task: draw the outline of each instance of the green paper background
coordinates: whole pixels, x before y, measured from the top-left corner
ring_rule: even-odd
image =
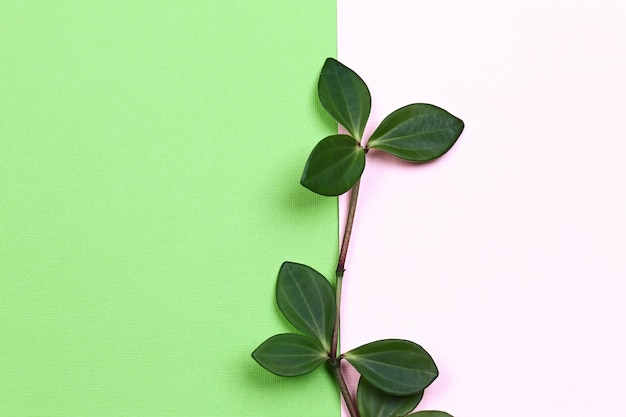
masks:
[[[319,139],[336,131],[336,124],[323,114],[315,95],[316,81],[325,57],[336,55],[335,1],[325,0],[298,2],[279,0],[261,1],[30,1],[0,1],[0,416],[339,416],[339,398],[329,377],[321,370],[301,378],[283,379],[264,371],[249,357],[253,349],[270,335],[292,330],[277,310],[273,297],[277,271],[284,260],[308,263],[330,277],[337,252],[337,199],[316,196],[297,184],[308,153]]]

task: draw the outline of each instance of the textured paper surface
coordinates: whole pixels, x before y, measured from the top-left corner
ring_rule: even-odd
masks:
[[[336,248],[336,199],[318,197],[299,186],[298,180],[308,152],[320,138],[337,130],[315,102],[315,83],[325,57],[335,55],[335,2],[241,1],[20,1],[0,3],[0,366],[0,415],[16,417],[123,416],[339,416],[339,399],[330,379],[321,371],[299,379],[280,379],[259,368],[249,354],[270,335],[292,330],[279,315],[273,297],[276,274],[283,260],[307,263],[327,274],[333,270]]]
[[[626,306],[626,225],[624,103],[626,92],[626,4],[622,1],[455,1],[419,2],[404,0],[377,2],[338,0],[338,59],[358,71],[371,88],[374,107],[371,121],[377,123],[392,110],[411,102],[430,102],[448,110],[466,121],[466,130],[452,152],[434,164],[414,166],[371,152],[361,188],[361,195],[345,279],[342,345],[346,350],[377,338],[404,337],[420,343],[435,356],[441,375],[424,398],[423,407],[447,410],[456,417],[525,417],[530,415],[579,417],[624,414],[623,391],[626,374]]]

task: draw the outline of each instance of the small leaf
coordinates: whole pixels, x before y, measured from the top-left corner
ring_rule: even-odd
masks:
[[[359,347],[344,354],[344,358],[353,365],[365,379],[377,388],[388,394],[402,396],[416,394],[423,390],[435,380],[438,375],[438,371],[432,358],[422,347],[410,341],[397,339],[387,339],[373,342]]]
[[[439,411],[425,410],[417,412],[413,413],[412,413],[406,416],[407,417],[411,416],[426,417],[454,417],[449,414],[445,412]]]
[[[405,396],[393,396],[385,393],[376,388],[364,378],[360,378],[357,390],[357,399],[358,407],[362,417],[395,417],[403,415],[413,410],[419,403],[423,396],[423,391],[413,395]]]
[[[371,109],[371,96],[366,84],[356,73],[333,58],[328,58],[323,66],[318,83],[318,94],[321,104],[331,116],[355,137],[360,141]]]
[[[312,151],[307,161],[300,181],[303,186],[316,193],[327,196],[335,196],[345,193],[358,181],[362,174],[365,166],[365,150],[349,135],[332,135],[321,140]]]
[[[263,367],[274,374],[281,376],[296,376],[305,374],[314,370],[328,359],[327,355],[315,341],[309,337],[301,335],[288,333],[290,334],[279,334],[271,337],[264,342],[252,353],[252,357]]]
[[[334,290],[325,277],[312,268],[302,264],[288,262],[284,262],[279,271],[276,290],[276,297],[279,308],[284,315],[296,328],[317,340],[327,352],[330,348],[330,341],[334,325],[336,305]]]
[[[464,122],[443,109],[429,104],[411,104],[395,111],[385,118],[369,139],[367,147],[380,149],[400,158],[412,161],[428,161],[439,157],[446,153],[454,144],[464,129]]]

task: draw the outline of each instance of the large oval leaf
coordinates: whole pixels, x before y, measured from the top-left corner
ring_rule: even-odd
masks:
[[[406,416],[407,417],[411,416],[426,417],[453,417],[453,416],[445,412],[440,411],[428,410],[424,410],[418,412],[412,413]]]
[[[328,113],[357,139],[361,139],[371,108],[371,98],[370,93],[364,81],[353,71],[333,58],[328,58],[323,66],[318,83],[318,95],[321,103]]]
[[[319,194],[327,196],[335,196],[345,193],[358,181],[362,174],[365,166],[365,150],[349,135],[332,135],[321,140],[312,151],[307,161],[300,181],[303,186]]]
[[[365,380],[365,378],[360,378],[357,390],[357,402],[361,417],[395,417],[404,415],[414,409],[419,403],[423,396],[423,391],[413,395],[405,396],[392,396],[381,391]]]
[[[445,110],[429,104],[421,104],[417,103],[403,107],[395,111],[385,118],[369,139],[367,147],[380,149],[400,158],[412,161],[427,161],[438,158],[447,152],[454,144],[462,132],[464,127],[463,121],[449,113]]]
[[[276,291],[276,298],[279,308],[286,318],[298,329],[317,340],[326,351],[330,351],[330,342],[334,326],[336,305],[334,290],[325,277],[312,268],[302,264],[286,262],[281,267],[278,276]]]
[[[296,376],[305,374],[314,370],[328,359],[326,352],[311,338],[306,336],[295,334],[280,334],[271,337],[264,342],[252,353],[252,357],[263,367],[274,374],[281,376]]]
[[[435,380],[438,375],[438,371],[432,358],[422,347],[410,341],[397,339],[388,339],[373,342],[359,347],[344,354],[344,358],[353,365],[368,382],[387,394],[402,396],[416,394],[423,390]]]

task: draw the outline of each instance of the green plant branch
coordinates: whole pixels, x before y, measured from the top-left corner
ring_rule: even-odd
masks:
[[[341,298],[343,281],[343,277],[345,270],[345,264],[355,216],[356,209],[360,185],[360,180],[358,180],[351,189],[348,213],[344,230],[336,271],[336,308],[335,321],[331,340],[330,365],[351,417],[359,417],[359,413],[354,399],[348,389],[341,371],[340,363],[341,359],[337,356],[339,349],[340,316],[341,308]]]
[[[345,270],[345,265],[349,243],[350,241],[356,209],[360,185],[360,178],[353,186],[351,190],[348,213],[339,256],[337,268],[337,273],[341,272],[342,274]]]
[[[360,417],[356,401],[350,393],[346,383],[345,379],[341,370],[341,359],[335,358],[331,358],[328,362],[329,366],[331,369],[332,373],[336,380],[341,393],[344,399],[346,406],[351,417]]]
[[[336,359],[338,355],[339,347],[340,316],[341,299],[342,291],[343,278],[344,272],[343,270],[339,271],[339,269],[336,273],[336,293],[335,297],[336,303],[336,307],[335,320],[332,334],[331,345],[331,349],[329,357],[332,359]]]
[[[345,269],[345,263],[349,244],[352,231],[359,191],[360,185],[360,180],[358,180],[351,189],[348,213],[344,230],[336,271],[336,311],[335,322],[332,335],[331,344],[331,349],[330,358],[337,358],[339,340],[340,322],[340,313],[342,286]]]
[[[411,341],[396,339],[377,340],[340,355],[340,322],[343,282],[346,260],[354,222],[361,178],[369,149],[377,149],[400,159],[416,162],[426,162],[440,157],[452,147],[464,129],[464,122],[441,108],[426,103],[413,103],[398,109],[386,117],[363,144],[354,138],[362,138],[371,108],[371,97],[366,84],[355,72],[332,58],[328,58],[323,66],[318,83],[318,94],[321,104],[333,118],[350,132],[352,136],[344,134],[330,135],[318,142],[307,160],[299,183],[308,189],[323,196],[337,196],[350,191],[349,205],[338,255],[335,287],[319,272],[308,266],[292,262],[284,262],[280,269],[277,281],[276,300],[282,313],[303,335],[291,333],[275,335],[264,342],[252,353],[253,358],[267,370],[281,376],[297,376],[311,372],[325,362],[336,381],[351,417],[360,417],[360,414],[387,416],[402,414],[397,410],[415,408],[421,398],[421,394],[439,374],[432,358],[422,347]],[[361,376],[356,395],[351,395],[340,366],[343,359],[347,360]],[[429,411],[410,414],[446,417],[446,413],[433,414]],[[372,361],[379,365],[372,368]]]

